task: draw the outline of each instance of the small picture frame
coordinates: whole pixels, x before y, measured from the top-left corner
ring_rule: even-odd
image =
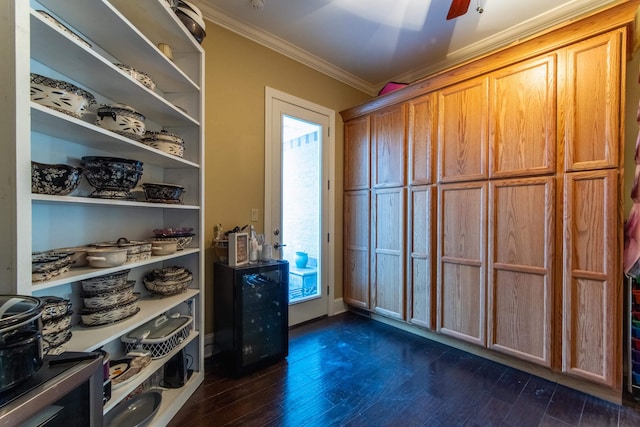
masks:
[[[249,263],[249,238],[248,233],[230,233],[228,236],[228,262],[229,266],[237,266]]]

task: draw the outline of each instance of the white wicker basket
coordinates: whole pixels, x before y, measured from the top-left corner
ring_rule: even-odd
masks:
[[[175,348],[189,336],[190,332],[193,328],[193,317],[181,315],[180,318],[187,318],[188,320],[184,325],[169,335],[162,338],[153,339],[147,338],[140,339],[130,337],[130,334],[121,337],[121,341],[125,344],[125,350],[126,352],[143,350],[150,351],[152,359],[157,359],[165,356]]]

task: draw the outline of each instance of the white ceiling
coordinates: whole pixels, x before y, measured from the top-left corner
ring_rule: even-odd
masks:
[[[454,20],[446,21],[446,16],[452,0],[264,0],[265,5],[262,10],[253,9],[250,0],[191,0],[200,8],[207,19],[312,67],[371,95],[375,95],[387,81],[411,82],[452,65],[490,51],[559,23],[621,0],[472,0],[467,14]],[[484,9],[483,13],[475,12],[478,5]]]

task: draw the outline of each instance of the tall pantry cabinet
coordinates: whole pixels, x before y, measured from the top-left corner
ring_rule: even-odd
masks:
[[[369,310],[475,345],[488,356],[498,352],[537,373],[548,372],[552,378],[608,399],[620,401],[622,385],[622,289],[621,266],[623,213],[621,193],[624,145],[622,127],[627,46],[639,0],[613,5],[523,42],[427,78],[371,102],[341,112],[347,131],[357,123],[371,123],[369,151],[363,148],[363,132],[357,142],[364,157],[354,161],[352,154],[345,156],[345,169],[371,162],[370,187],[359,186],[358,193],[371,195],[369,290],[372,300]],[[391,270],[404,283],[405,313],[381,310],[377,301],[381,276],[380,254],[406,258],[405,271]],[[405,111],[396,121],[384,120],[396,130],[384,128],[383,136],[396,138],[395,146],[406,146],[406,183],[402,184],[403,172],[381,174],[376,116]],[[403,231],[397,225],[404,220],[405,254],[379,245],[379,209],[384,209],[386,232]],[[352,294],[354,269],[344,276],[345,297]],[[355,227],[355,216],[345,208],[345,230]],[[401,204],[401,187],[406,191],[406,213],[389,207]],[[401,157],[396,153],[384,165],[393,169]],[[354,142],[350,131],[345,132],[345,150]],[[355,193],[345,186],[345,207]],[[361,280],[357,292],[367,294]],[[397,194],[395,204],[386,193]],[[356,221],[367,222],[364,212]]]
[[[1,230],[0,257],[0,286],[3,293],[43,296],[52,295],[70,299],[72,303],[72,336],[66,347],[67,351],[92,351],[103,348],[114,358],[126,353],[120,337],[163,314],[180,314],[193,316],[193,328],[167,356],[154,360],[132,380],[114,390],[104,409],[106,418],[114,407],[140,386],[154,385],[171,356],[184,349],[193,374],[183,387],[163,390],[162,404],[153,421],[154,425],[166,425],[203,380],[204,376],[204,212],[204,52],[164,0],[33,0],[29,2],[2,0],[0,12],[0,52],[3,58],[0,68],[3,79],[0,113],[4,142],[0,166]],[[134,200],[117,200],[86,197],[91,190],[85,180],[76,192],[68,196],[31,194],[31,161],[79,165],[83,156],[110,156],[143,161],[143,173],[140,182],[163,182],[181,185],[187,190],[181,204],[150,203],[139,197]],[[98,104],[124,103],[144,115],[146,130],[164,130],[181,136],[185,142],[184,157],[174,156],[94,125],[95,114],[87,114],[80,120],[30,101],[29,72],[68,82],[92,92]],[[30,263],[32,253],[127,238],[131,240],[151,240],[154,228],[189,227],[196,233],[191,243],[182,251],[108,268],[78,267],[46,281],[32,283]],[[81,327],[78,313],[83,308],[80,281],[129,269],[128,279],[136,282],[134,290],[139,296],[137,314],[116,323],[90,327]],[[151,269],[180,265],[193,273],[193,281],[185,292],[167,297],[152,295],[143,285],[142,278]],[[153,90],[144,86],[116,67],[115,63],[123,63],[148,74],[158,86]],[[90,44],[83,43],[43,16],[38,10],[46,11]],[[174,60],[168,59],[157,46],[161,43],[171,45]]]

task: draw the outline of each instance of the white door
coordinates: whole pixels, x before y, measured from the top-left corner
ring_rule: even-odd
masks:
[[[333,191],[331,187],[333,176],[332,154],[334,150],[330,129],[336,114],[331,110],[273,89],[266,87],[265,154],[265,242],[273,244],[273,258],[289,260],[289,326],[327,315],[329,311],[329,294],[333,295],[333,288],[329,279],[333,269],[330,254],[334,253],[331,236],[333,224]]]

